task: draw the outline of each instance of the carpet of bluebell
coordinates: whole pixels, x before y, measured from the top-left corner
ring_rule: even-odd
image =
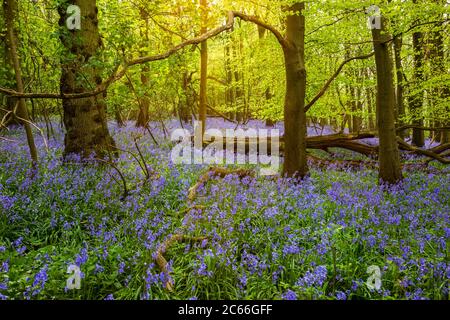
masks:
[[[64,134],[58,123],[53,123],[54,134],[49,137],[36,131],[36,139],[40,154],[39,169],[32,173],[25,139],[21,128],[12,128],[0,142],[0,299],[339,299],[448,299],[450,272],[449,246],[450,234],[450,177],[448,169],[437,166],[434,172],[407,171],[403,182],[396,186],[379,186],[375,169],[316,168],[312,165],[310,177],[300,183],[281,178],[228,176],[224,178],[214,178],[201,188],[192,204],[187,200],[188,190],[206,170],[207,165],[176,165],[170,162],[171,141],[164,134],[159,123],[155,122],[150,125],[159,145],[155,144],[147,132],[136,128],[131,123],[121,129],[111,123],[110,130],[119,148],[130,151],[120,153],[116,166],[124,176],[129,193],[125,198],[123,183],[116,169],[109,165],[89,163],[81,165],[76,161],[61,162]],[[182,234],[188,237],[205,237],[204,241],[175,243],[164,253],[169,268],[165,273],[155,262],[157,249],[173,234]],[[68,268],[72,264],[81,269],[81,286],[80,290],[67,288]],[[378,290],[367,285],[369,266],[378,266],[381,271],[381,286]],[[145,170],[139,163],[134,138],[138,143],[152,177],[146,181]],[[176,121],[166,124],[169,130],[178,126]],[[209,126],[226,127],[225,123],[216,122]],[[173,290],[166,290],[168,281],[173,282]],[[419,161],[404,154],[406,161]]]

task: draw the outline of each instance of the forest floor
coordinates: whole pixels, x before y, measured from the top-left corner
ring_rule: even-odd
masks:
[[[288,179],[232,175],[216,177],[197,189],[196,196],[189,200],[189,190],[207,170],[208,165],[173,165],[169,159],[172,145],[157,122],[150,124],[159,144],[155,144],[147,132],[136,129],[130,124],[122,129],[111,124],[111,132],[119,148],[133,152],[122,152],[115,166],[90,164],[62,163],[63,130],[54,122],[55,134],[47,140],[37,133],[36,140],[40,153],[39,171],[32,176],[24,134],[20,128],[11,129],[0,143],[0,299],[327,299],[448,299],[450,274],[449,244],[450,236],[450,177],[448,169],[435,164],[433,172],[405,171],[405,179],[399,186],[378,186],[376,169],[364,168],[311,167],[311,176],[299,185]],[[81,269],[81,289],[71,289],[68,268],[73,264]],[[139,134],[138,145],[147,166],[144,166],[133,141]],[[403,153],[404,160],[413,163],[419,161]],[[218,127],[234,127],[214,119]],[[167,125],[169,131],[178,126],[176,120]],[[347,152],[336,152],[335,157],[348,156]],[[380,283],[375,270],[379,267]],[[124,196],[124,181],[128,192]]]

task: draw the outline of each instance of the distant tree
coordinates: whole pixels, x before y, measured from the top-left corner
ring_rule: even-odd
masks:
[[[8,49],[8,55],[12,62],[15,75],[15,79],[17,88],[17,92],[22,93],[24,92],[24,86],[22,76],[20,60],[18,50],[18,38],[14,24],[16,20],[17,4],[16,0],[5,0],[3,4],[3,8],[6,20],[7,41]],[[26,132],[27,141],[33,166],[36,166],[38,161],[38,155],[31,127],[29,115],[25,99],[21,98],[17,100],[17,110],[14,104],[14,115],[24,127]]]

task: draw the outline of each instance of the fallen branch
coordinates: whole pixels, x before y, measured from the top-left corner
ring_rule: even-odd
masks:
[[[178,215],[183,215],[190,212],[190,211],[194,210],[198,210],[202,211],[206,209],[206,206],[199,205],[195,205],[178,212],[177,216]]]
[[[421,149],[410,145],[399,138],[397,138],[397,140],[400,146],[400,149],[416,154],[426,156],[433,159],[434,160],[438,161],[443,164],[450,164],[450,159],[447,159],[433,152],[433,151]]]
[[[396,129],[397,134],[398,133],[411,129],[415,129],[425,131],[446,131],[450,130],[450,127],[427,127],[416,125],[404,125]]]
[[[446,151],[449,150],[450,150],[450,143],[446,143],[442,144],[428,150],[430,151],[437,154],[441,154]]]
[[[208,171],[201,176],[196,184],[189,189],[188,199],[191,203],[195,199],[198,189],[212,178],[217,177],[223,178],[229,175],[238,175],[241,179],[248,176],[254,177],[254,173],[252,170],[240,169],[232,170],[224,168],[214,167],[210,167]]]
[[[377,135],[373,133],[359,133],[357,134],[338,134],[322,136],[307,137],[307,149],[315,149],[326,150],[329,148],[341,148],[346,149],[368,156],[372,156],[378,153],[378,146],[372,146],[358,142],[356,140],[368,138],[373,138]],[[271,137],[262,138],[250,137],[245,138],[235,138],[229,142],[234,145],[234,152],[239,152],[238,145],[244,145],[243,151],[248,155],[251,143],[257,146],[263,141],[266,142],[267,148],[267,155],[271,155],[271,147],[272,141]],[[279,136],[279,151],[281,155],[284,151],[284,138]],[[214,139],[204,140],[203,144],[204,148],[213,142],[220,141],[220,138],[214,137]],[[224,150],[228,150],[227,145],[228,142],[226,137],[222,137],[222,145]],[[190,141],[194,141],[194,136],[192,136]]]
[[[367,168],[374,169],[378,168],[378,162],[374,161],[354,160],[334,160],[324,159],[312,155],[308,155],[308,159],[312,164],[317,166],[321,168],[328,168],[331,166],[333,166],[341,168],[345,168],[360,169],[363,167]]]
[[[206,237],[191,237],[180,234],[175,234],[162,243],[157,250],[154,258],[156,263],[160,269],[160,270],[169,275],[168,264],[167,260],[165,259],[164,255],[171,245],[177,242],[183,243],[188,242],[202,242],[209,239]],[[172,292],[174,288],[174,282],[168,276],[168,280],[165,285],[167,290]]]

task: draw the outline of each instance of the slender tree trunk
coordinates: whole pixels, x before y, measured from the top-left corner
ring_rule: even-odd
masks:
[[[446,74],[445,53],[443,34],[443,30],[438,30],[431,33],[431,42],[431,70],[434,75],[442,75]],[[450,86],[446,83],[444,83],[440,86],[438,86],[433,94],[432,100],[434,104],[433,108],[450,98]],[[437,110],[436,117],[443,118],[442,121],[438,121],[434,124],[437,126],[450,126],[450,106],[448,103],[444,108],[444,110]],[[436,137],[436,141],[443,143],[450,143],[450,130],[445,130],[443,131],[437,131],[434,133]],[[441,117],[443,113],[445,117]],[[444,28],[443,24],[441,28]]]
[[[268,102],[273,98],[273,94],[271,93],[271,89],[268,87],[265,92],[265,98]],[[267,118],[265,122],[265,125],[269,127],[273,127],[275,125],[275,121],[273,119]]]
[[[369,130],[374,130],[376,126],[375,123],[373,113],[374,115],[374,105],[373,101],[374,101],[372,93],[372,91],[370,88],[366,88],[366,94],[367,108],[368,116],[367,120],[368,122],[368,126]]]
[[[236,120],[240,123],[243,119],[243,114],[245,94],[242,79],[243,79],[241,71],[239,70],[241,57],[241,38],[239,38],[238,41],[234,42],[232,47],[233,51],[233,56],[235,64],[234,65],[235,96],[236,108]]]
[[[228,108],[228,109],[232,109],[235,103],[235,98],[233,85],[232,54],[232,47],[231,49],[232,43],[228,42],[225,47],[225,61],[226,83],[227,81],[226,90],[226,104]],[[230,113],[228,114],[230,118],[235,119],[235,115],[234,113]]]
[[[258,34],[260,42],[261,41],[264,39],[266,33],[266,29],[260,26],[257,26]],[[272,95],[270,86],[268,86],[265,91],[265,97],[266,101],[270,101],[272,99],[273,95]],[[274,122],[272,119],[268,118],[265,122],[266,126],[271,127],[273,127],[275,123]]]
[[[386,22],[383,16],[381,19],[382,29],[373,29],[372,32],[376,63],[377,77],[377,126],[379,134],[379,175],[380,181],[391,184],[394,184],[403,179],[402,175],[398,145],[396,138],[395,118],[394,114],[395,110],[395,98],[393,72],[393,65],[389,46],[390,38],[386,31]]]
[[[208,50],[207,41],[201,42],[201,67],[200,84],[199,113],[199,117],[202,124],[202,139],[206,128],[207,106],[207,86]],[[201,33],[203,34],[207,32],[207,23],[208,17],[207,0],[200,0],[200,4],[202,12],[202,22]]]
[[[115,119],[118,126],[119,127],[124,127],[125,125],[122,114],[121,113],[119,109],[117,108],[114,112]]]
[[[183,122],[187,123],[191,121],[191,113],[190,109],[194,103],[190,85],[192,77],[187,70],[183,74],[182,85],[185,97],[184,101],[180,100],[180,118],[181,118]]]
[[[414,56],[413,54],[414,66],[414,83],[416,87],[422,85],[423,79],[423,66],[424,54],[422,42],[423,40],[423,34],[420,32],[413,32],[413,48]],[[410,109],[414,119],[412,123],[418,126],[423,126],[423,91],[419,90],[417,93],[411,94],[410,92]],[[423,147],[425,142],[424,131],[417,129],[413,129],[412,140],[412,144],[419,147]],[[417,0],[413,0],[414,3],[417,3]]]
[[[285,132],[285,154],[283,174],[289,177],[296,176],[303,178],[308,175],[308,170],[306,148],[306,137],[307,133],[305,105],[306,81],[306,71],[304,57],[305,18],[302,12],[305,7],[305,2],[299,2],[294,4],[287,9],[292,13],[286,17],[286,38],[289,44],[287,47],[283,47],[285,61],[286,77],[286,91],[284,112]]]
[[[9,49],[9,55],[12,59],[12,63],[14,68],[17,90],[20,94],[24,92],[24,87],[22,79],[21,70],[17,47],[17,36],[15,32],[14,22],[16,17],[17,3],[13,0],[4,0],[4,9],[6,18],[7,42]],[[26,104],[25,99],[19,99],[18,101],[17,116],[24,127],[33,167],[37,167],[38,155],[30,123],[28,111]]]
[[[61,40],[68,53],[62,62],[62,72],[60,82],[60,89],[62,93],[79,93],[91,91],[102,82],[99,70],[89,64],[90,59],[97,54],[102,44],[98,28],[96,0],[73,0],[68,3],[76,5],[81,9],[81,30],[68,31],[66,27],[66,21],[67,17],[66,10],[68,4],[61,5],[58,9],[60,14],[60,25],[63,30]],[[66,131],[64,156],[71,154],[78,154],[83,158],[87,158],[92,154],[101,157],[105,156],[115,144],[107,128],[105,94],[100,94],[94,97],[78,99],[63,100],[64,124]]]
[[[404,90],[403,64],[401,55],[402,47],[402,36],[397,36],[394,40],[394,52],[396,72],[397,83],[396,88],[396,118],[398,126],[401,126],[403,123],[403,119],[405,115],[405,110],[403,94]],[[404,133],[400,133],[400,138],[404,138]]]
[[[11,83],[1,83],[6,87],[13,89],[17,88],[15,81],[14,67],[9,46],[7,45],[8,41],[8,35],[0,33],[0,44],[4,53],[0,55],[1,61],[0,63],[3,65],[4,79],[6,79]],[[3,2],[1,17],[5,23],[7,20],[16,21],[15,15],[17,11],[17,4],[16,0],[14,0],[8,5],[13,9],[9,9],[15,17],[7,17],[7,1]],[[5,98],[6,106],[6,111],[0,110],[0,120],[5,116],[6,112],[12,112],[14,109],[18,98],[6,96]],[[4,125],[16,125],[20,124],[15,117],[11,114],[6,116]],[[15,35],[18,32],[15,28],[13,30]],[[18,39],[16,39],[16,40],[18,44]],[[0,99],[2,96],[0,94]]]
[[[361,88],[357,87],[354,91],[356,95],[356,99],[353,103],[353,110],[352,122],[353,132],[361,132],[362,120],[360,116],[360,115],[362,111],[361,94]]]
[[[138,118],[136,123],[136,127],[146,127],[149,121],[149,112],[150,100],[147,92],[149,84],[149,75],[148,77],[149,68],[148,64],[143,64],[141,71],[141,84],[143,88],[144,94],[138,96],[139,102],[139,111]],[[144,8],[140,8],[140,15],[141,19],[145,22],[145,27],[141,34],[142,41],[140,45],[141,47],[141,56],[145,56],[147,52],[146,49],[149,43],[149,21],[148,14]]]

